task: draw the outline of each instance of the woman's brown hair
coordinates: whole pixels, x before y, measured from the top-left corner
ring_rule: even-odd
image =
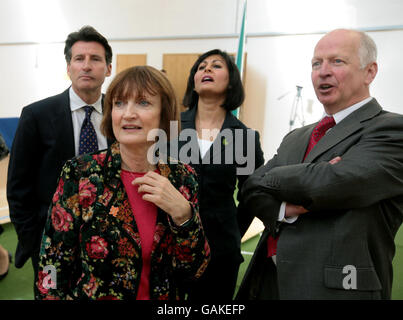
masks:
[[[164,130],[167,136],[168,141],[172,138],[170,135],[170,121],[177,121],[179,131],[180,130],[179,111],[173,87],[165,75],[154,67],[148,66],[137,66],[126,69],[118,74],[117,74],[109,86],[104,99],[103,118],[101,125],[101,131],[109,140],[116,140],[112,126],[112,113],[113,101],[120,100],[126,101],[130,98],[143,97],[145,92],[151,95],[155,95],[159,94],[161,98],[161,108],[160,129]]]

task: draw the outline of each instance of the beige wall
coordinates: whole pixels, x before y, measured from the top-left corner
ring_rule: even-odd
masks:
[[[66,66],[63,55],[64,41],[67,34],[85,24],[92,24],[109,39],[114,52],[112,77],[108,78],[104,85],[104,92],[115,73],[117,54],[147,54],[147,64],[162,69],[164,54],[198,53],[217,48],[236,53],[238,44],[237,33],[240,29],[242,0],[206,0],[202,2],[195,0],[117,0],[112,2],[108,0],[3,0],[0,4],[0,10],[4,19],[0,20],[0,29],[8,31],[0,33],[0,89],[0,117],[18,117],[24,105],[62,91],[68,87],[70,82],[66,74]],[[324,31],[339,27],[353,27],[371,30],[379,50],[379,73],[372,86],[372,93],[387,110],[403,113],[399,84],[403,68],[400,55],[403,49],[403,2],[399,0],[339,0],[336,7],[333,0],[323,0],[319,7],[316,0],[299,1],[295,0],[248,0],[246,31],[247,35],[246,47],[247,52],[246,97],[247,112],[241,112],[241,117],[247,125],[260,131],[265,157],[270,158],[289,129],[290,113],[297,85],[303,86],[302,95],[306,123],[314,122],[321,116],[322,108],[317,102],[310,82],[310,61],[314,45]],[[332,6],[332,15],[326,14]]]

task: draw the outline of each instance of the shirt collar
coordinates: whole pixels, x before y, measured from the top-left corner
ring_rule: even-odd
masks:
[[[369,97],[353,105],[338,112],[332,115],[334,119],[336,124],[340,122],[349,115],[360,108],[374,98],[370,97]],[[324,114],[322,118],[326,116],[331,116],[325,113]]]
[[[76,93],[72,87],[70,87],[69,92],[70,101],[70,105],[71,111],[75,111],[87,105]],[[101,94],[98,100],[93,104],[91,104],[98,113],[102,114],[102,94]]]

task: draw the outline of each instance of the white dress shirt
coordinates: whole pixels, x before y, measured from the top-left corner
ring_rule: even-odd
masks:
[[[200,153],[201,158],[203,159],[205,155],[212,145],[213,143],[213,141],[206,140],[198,138],[198,141]]]
[[[81,127],[83,122],[85,118],[85,112],[84,107],[88,104],[83,101],[75,92],[71,86],[69,91],[71,114],[72,112],[72,118],[74,134],[75,152],[76,157],[79,153],[79,144]],[[103,117],[102,112],[102,94],[97,101],[93,104],[94,110],[91,115],[91,121],[93,125],[97,135],[98,146],[99,150],[106,149],[107,147],[107,141],[106,137],[101,134],[100,129],[100,125]]]

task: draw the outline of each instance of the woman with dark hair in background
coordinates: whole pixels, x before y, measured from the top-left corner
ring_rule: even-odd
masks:
[[[211,261],[202,277],[188,289],[189,300],[196,301],[209,299],[214,300],[228,300],[233,298],[240,264],[243,260],[240,250],[241,238],[236,216],[243,213],[238,211],[234,198],[236,187],[241,188],[243,183],[256,168],[262,165],[264,161],[258,133],[248,128],[230,112],[236,109],[244,102],[244,91],[239,71],[230,56],[221,50],[215,49],[207,52],[200,56],[191,69],[183,102],[189,109],[181,114],[181,123],[182,129],[180,143],[181,151],[188,150],[191,143],[189,164],[195,168],[199,184],[200,214],[202,222],[211,250]],[[185,129],[193,129],[194,135],[190,131]],[[185,132],[189,139],[184,138]]]

